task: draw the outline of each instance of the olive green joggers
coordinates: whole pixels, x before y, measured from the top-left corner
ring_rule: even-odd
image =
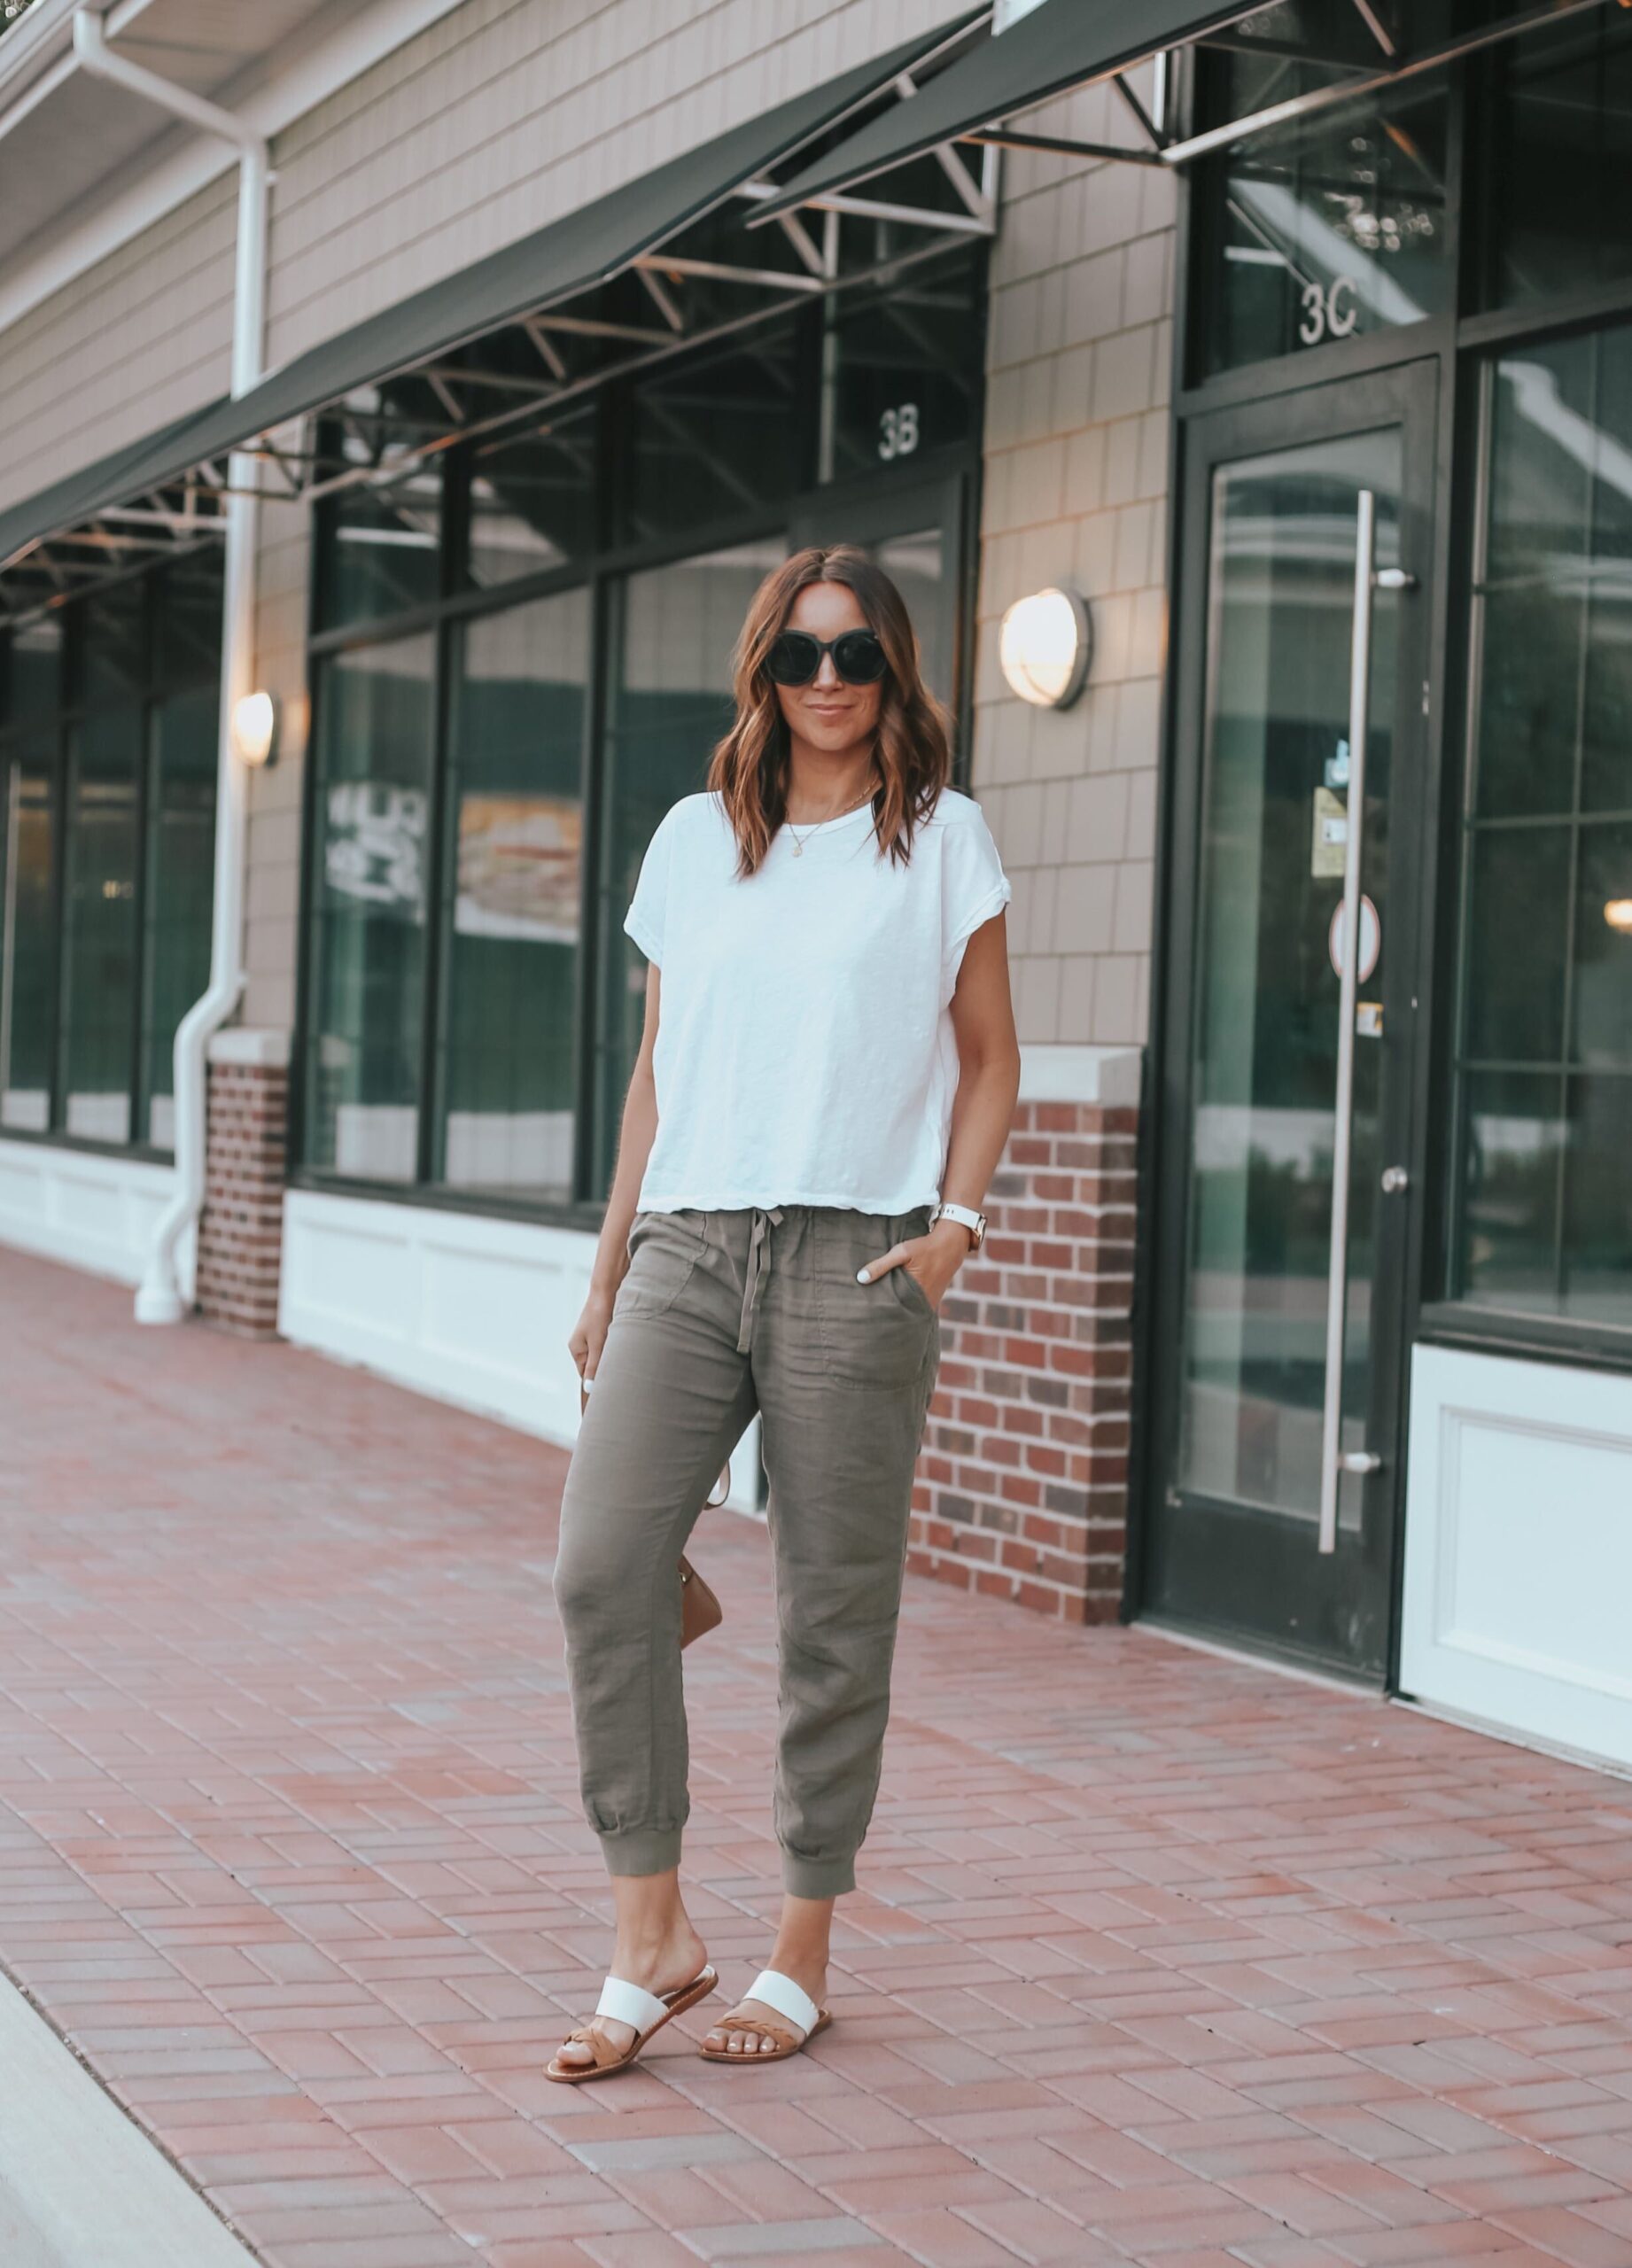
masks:
[[[620,1285],[566,1480],[554,1587],[563,1624],[585,1807],[612,1875],[657,1874],[677,1864],[689,1803],[677,1562],[719,1472],[757,1410],[760,1413],[779,1628],[780,1719],[773,1818],[787,1891],[814,1899],[849,1891],[878,1787],[913,1476],[939,1356],[939,1319],[919,1285],[899,1266],[863,1285],[857,1269],[928,1226],[928,1207],[895,1216],[793,1203],[781,1208],[638,1212],[628,1237],[629,1268]]]

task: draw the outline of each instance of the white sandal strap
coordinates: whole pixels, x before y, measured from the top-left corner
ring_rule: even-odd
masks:
[[[608,1975],[595,2012],[596,2016],[627,2024],[642,2034],[669,2013],[667,2002],[633,1984]]]
[[[808,2037],[821,2014],[818,2007],[795,1981],[779,1972],[767,1969],[758,1975],[744,1998],[773,2008]]]

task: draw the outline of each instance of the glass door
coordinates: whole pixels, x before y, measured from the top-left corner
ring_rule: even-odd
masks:
[[[1165,1618],[1358,1672],[1381,1674],[1387,1658],[1398,1464],[1417,975],[1416,909],[1426,675],[1424,631],[1433,377],[1412,369],[1218,415],[1188,428],[1184,591],[1189,596],[1177,724],[1173,955],[1166,1006],[1146,1607]]]

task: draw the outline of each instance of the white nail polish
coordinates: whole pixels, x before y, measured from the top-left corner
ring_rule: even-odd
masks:
[[[857,1272],[857,1281],[866,1284],[871,1280],[869,1271],[865,1267]]]

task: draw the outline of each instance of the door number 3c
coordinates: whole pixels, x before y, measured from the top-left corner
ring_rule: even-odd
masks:
[[[1356,297],[1358,286],[1356,278],[1339,275],[1325,290],[1317,282],[1311,282],[1300,295],[1304,315],[1297,331],[1300,342],[1313,346],[1327,338],[1336,338],[1349,336],[1356,328],[1359,311]]]

